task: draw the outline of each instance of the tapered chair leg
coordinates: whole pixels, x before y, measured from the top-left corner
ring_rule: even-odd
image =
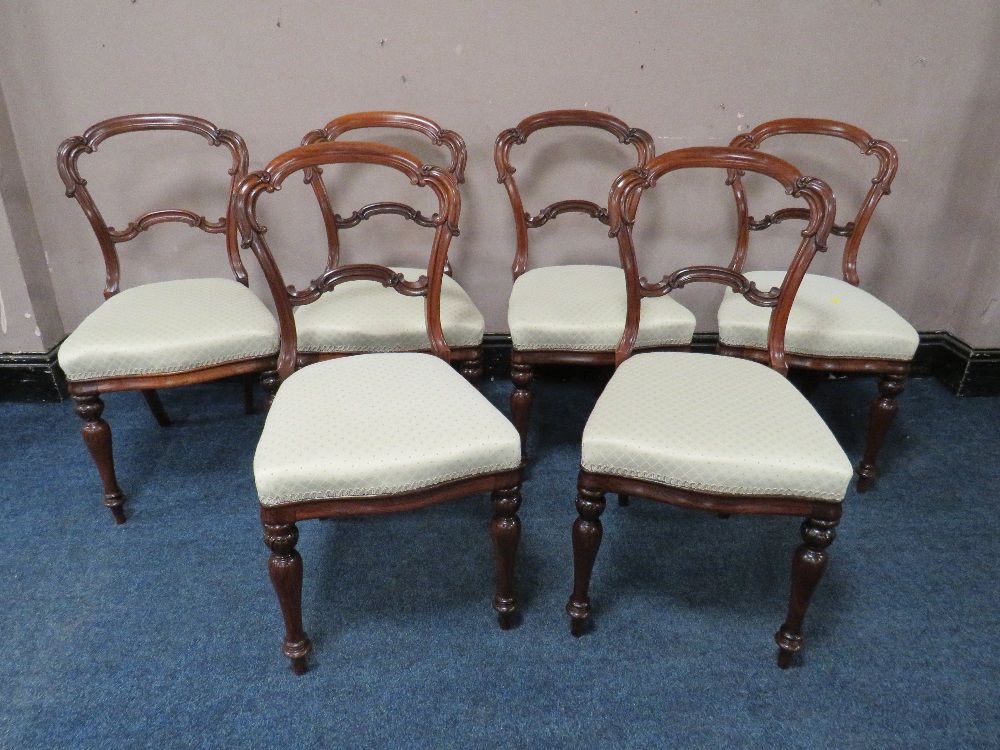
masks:
[[[906,375],[888,374],[881,378],[878,385],[879,395],[872,404],[867,441],[864,454],[857,469],[859,477],[857,487],[858,492],[865,492],[871,488],[876,474],[876,462],[885,438],[898,410],[896,399],[904,390]]]
[[[460,373],[473,385],[478,385],[482,379],[484,371],[483,364],[483,349],[479,348],[472,359],[462,361],[459,366]]]
[[[827,565],[828,556],[825,550],[834,541],[839,520],[823,520],[808,518],[802,522],[801,531],[803,542],[797,549],[793,557],[791,591],[786,619],[774,637],[779,648],[778,665],[783,669],[790,666],[793,656],[803,648],[804,641],[801,632],[802,624],[812,596]]]
[[[111,430],[107,422],[101,419],[105,406],[99,395],[87,395],[83,396],[73,395],[76,413],[84,420],[82,432],[84,442],[98,470],[102,481],[104,493],[103,504],[111,510],[116,524],[123,524],[126,519],[123,507],[126,498],[117,481],[114,467]]]
[[[246,415],[251,415],[256,413],[255,393],[255,383],[256,377],[254,373],[249,373],[244,375],[242,379],[244,402],[244,410]]]
[[[513,423],[521,438],[522,463],[527,460],[527,438],[532,400],[532,395],[530,388],[533,378],[533,369],[531,365],[513,361],[511,367],[511,379],[514,385],[514,390],[511,396],[511,410]]]
[[[264,522],[264,539],[271,552],[268,564],[270,577],[280,604],[286,632],[282,652],[291,662],[295,675],[304,675],[307,670],[306,657],[311,650],[311,643],[303,628],[301,607],[303,572],[301,557],[295,548],[298,540],[298,532],[295,524],[269,524]]]
[[[574,576],[574,588],[565,610],[569,613],[572,636],[578,637],[583,634],[586,621],[591,615],[592,609],[589,596],[589,587],[596,558],[603,537],[603,529],[600,517],[606,507],[605,494],[579,488],[576,504],[579,515],[573,526]]]
[[[141,390],[141,392],[151,412],[159,426],[164,427],[170,426],[172,422],[163,405],[159,397],[158,392],[154,389]]]
[[[491,531],[497,575],[496,593],[493,599],[493,607],[497,614],[501,629],[508,630],[514,625],[517,606],[514,583],[514,570],[521,532],[521,523],[517,513],[521,503],[520,484],[513,487],[494,491],[492,497],[494,515],[491,524]]]

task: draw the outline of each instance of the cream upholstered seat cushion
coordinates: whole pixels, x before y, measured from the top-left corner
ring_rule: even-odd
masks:
[[[185,372],[212,365],[277,354],[279,338],[278,326],[272,314],[249,288],[231,279],[204,278],[159,282],[127,289],[111,297],[80,323],[76,330],[61,344],[58,355],[59,364],[71,382],[111,377]]]
[[[381,352],[430,350],[425,319],[425,297],[407,297],[377,281],[359,280],[341,284],[312,303],[296,308],[295,315],[299,350],[306,352]],[[446,341],[450,347],[473,347],[481,345],[485,329],[484,318],[462,287],[447,274],[443,277],[441,297],[441,322]],[[409,282],[426,274],[426,269],[397,268]]]
[[[434,355],[418,353],[361,354],[322,362],[298,370],[282,384],[269,412],[254,459],[254,472],[261,504],[269,506],[312,499],[398,494],[454,480],[518,468],[521,459],[519,435],[511,423],[454,369]]]
[[[796,295],[786,328],[785,349],[790,353],[817,356],[871,358],[907,361],[912,359],[919,343],[918,333],[910,324],[891,308],[870,294],[842,280],[819,275],[806,274]],[[718,313],[720,341],[726,345],[766,349],[771,309],[751,304],[739,293],[729,292],[725,296]],[[785,272],[762,271],[745,274],[762,290],[780,286]]]
[[[616,348],[624,332],[627,303],[623,269],[614,267],[591,265],[568,265],[538,268],[525,272],[515,281],[509,302],[508,321],[514,348],[522,351],[539,350],[610,351]],[[690,344],[695,330],[695,315],[668,296],[642,299],[637,347],[642,348]]]
[[[583,434],[582,465],[587,471],[646,480],[677,488],[728,495],[788,496],[837,502],[843,499],[853,472],[851,463],[822,419],[793,385],[769,367],[747,360],[708,354],[665,352],[634,355],[619,367],[593,409]]]

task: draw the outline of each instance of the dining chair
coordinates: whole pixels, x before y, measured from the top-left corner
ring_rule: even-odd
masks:
[[[107,119],[62,143],[58,152],[58,169],[68,197],[75,198],[83,210],[102,250],[106,273],[103,303],[87,316],[61,344],[57,357],[78,415],[84,420],[82,436],[103,481],[104,505],[110,509],[117,524],[125,522],[125,495],[116,478],[110,426],[102,417],[105,406],[100,395],[111,392],[140,390],[159,426],[171,424],[156,390],[243,375],[246,412],[253,412],[253,377],[274,369],[278,346],[278,327],[271,313],[248,287],[248,277],[241,261],[232,210],[232,193],[248,169],[248,153],[243,139],[233,131],[220,129],[205,119],[179,114],[135,114]],[[108,225],[78,168],[81,155],[94,153],[108,138],[145,133],[152,131],[176,131],[199,135],[215,147],[224,147],[232,157],[226,188],[190,184],[191,194],[214,188],[225,200],[225,215],[214,222],[191,210],[171,208],[146,211],[120,230]],[[138,238],[155,225],[178,222],[223,237],[233,278],[193,278],[146,283],[122,290],[118,246]],[[133,182],[114,185],[122,193],[135,190]]]
[[[519,437],[512,424],[449,364],[451,350],[444,333],[440,314],[445,260],[459,220],[460,199],[455,178],[444,169],[424,165],[414,156],[389,145],[338,140],[302,146],[275,157],[263,171],[250,174],[239,186],[236,211],[242,236],[261,265],[276,305],[281,334],[278,373],[280,384],[265,423],[253,464],[265,541],[270,549],[269,572],[281,607],[286,632],[282,650],[296,674],[304,674],[311,643],[303,628],[301,606],[303,571],[296,523],[305,519],[337,518],[396,513],[489,491],[494,509],[491,530],[497,575],[493,607],[504,630],[515,624],[514,564],[521,528],[519,516],[521,478]],[[302,293],[289,288],[272,254],[257,212],[260,196],[279,190],[290,176],[334,164],[362,164],[383,167],[385,176],[435,194],[437,205],[429,264],[421,281],[407,281],[400,272],[374,263],[334,266]],[[300,315],[293,312],[359,283],[376,282],[397,293],[422,299],[431,353],[411,352],[366,353],[303,365],[297,341]]]
[[[300,358],[307,362],[358,353],[397,351],[430,351],[422,299],[404,296],[374,281],[363,281],[342,290],[336,295],[324,296],[314,304],[299,310],[298,329]],[[372,141],[380,129],[392,129],[418,133],[448,153],[446,171],[463,184],[467,155],[465,142],[457,132],[443,129],[429,118],[409,113],[376,111],[347,114],[332,120],[323,128],[311,131],[303,138],[302,145],[335,141],[349,134],[353,137],[361,130],[365,140]],[[441,291],[441,319],[445,338],[451,350],[451,359],[470,382],[476,383],[483,375],[483,354],[484,318],[464,289],[452,278],[451,262],[446,262]],[[434,229],[434,218],[426,216],[410,205],[396,201],[376,201],[346,215],[336,213],[320,167],[306,171],[304,178],[313,189],[323,217],[327,243],[326,273],[340,266],[340,233],[380,215],[396,215],[425,228]],[[398,266],[395,271],[415,282],[427,269]],[[367,243],[385,250],[384,245],[369,239]]]
[[[827,241],[835,210],[834,194],[823,181],[802,176],[793,166],[769,154],[723,147],[693,147],[670,152],[652,159],[644,169],[627,170],[615,181],[609,200],[610,232],[617,238],[628,294],[626,324],[615,354],[617,368],[584,427],[576,507],[580,515],[573,525],[574,587],[567,605],[573,635],[580,636],[594,612],[588,590],[603,532],[600,517],[605,508],[605,492],[617,492],[675,506],[721,514],[786,515],[802,517],[802,543],[793,555],[791,591],[787,616],[776,635],[779,665],[786,668],[803,645],[802,624],[809,601],[827,564],[827,548],[833,540],[852,471],[849,460],[820,416],[786,377],[784,332],[792,302],[811,260]],[[755,172],[776,180],[787,193],[805,203],[808,222],[785,274],[772,289],[764,289],[733,268],[710,265],[687,266],[652,282],[639,275],[632,233],[641,197],[672,173],[695,168]],[[635,353],[644,299],[664,295],[695,282],[721,283],[770,313],[766,363],[712,354],[684,352]]]
[[[641,169],[654,157],[655,147],[650,134],[606,113],[584,110],[556,110],[536,113],[498,135],[493,153],[500,183],[505,186],[513,214],[516,243],[512,273],[514,281],[509,301],[508,322],[512,341],[511,376],[514,386],[511,398],[511,413],[522,440],[522,452],[527,456],[527,439],[532,399],[531,386],[537,364],[610,365],[625,323],[626,299],[624,272],[615,263],[614,246],[607,236],[608,210],[591,200],[575,197],[550,203],[533,215],[526,210],[510,155],[515,145],[524,145],[535,132],[559,128],[557,135],[566,137],[582,128],[608,133],[635,152],[635,167]],[[529,268],[529,230],[539,229],[566,212],[590,216],[602,225],[599,238],[595,232],[595,246],[608,245],[608,265],[576,264]],[[695,317],[679,303],[667,297],[643,299],[643,324],[638,336],[638,348],[644,350],[689,348],[695,330]],[[615,173],[611,171],[605,184],[609,184]]]
[[[895,147],[848,123],[821,119],[791,118],[769,121],[734,139],[731,146],[756,151],[776,136],[801,135],[825,136],[850,142],[878,163],[873,177],[867,179],[867,192],[852,220],[833,226],[832,234],[845,238],[840,279],[812,273],[805,274],[789,318],[786,333],[786,361],[789,366],[823,374],[873,374],[879,376],[878,395],[871,407],[866,445],[857,470],[859,493],[871,488],[876,475],[876,462],[898,407],[897,397],[902,393],[920,340],[916,329],[892,308],[861,288],[857,267],[858,254],[867,227],[882,196],[888,194],[899,164]],[[738,294],[727,293],[718,311],[719,352],[761,361],[767,360],[767,312],[750,304]],[[783,208],[756,221],[751,217],[740,223],[743,232],[760,231],[786,220],[806,218],[802,208]],[[762,287],[774,284],[781,276],[781,271],[749,271],[745,276]],[[749,212],[747,194],[740,175],[736,175],[732,186],[741,216]],[[743,273],[747,260],[746,253],[735,253],[731,268]]]

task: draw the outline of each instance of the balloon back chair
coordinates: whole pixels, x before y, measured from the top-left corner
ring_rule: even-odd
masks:
[[[499,181],[504,184],[512,207],[517,246],[512,267],[514,283],[509,302],[508,321],[512,340],[511,375],[515,387],[510,400],[513,419],[520,434],[525,455],[532,397],[530,388],[536,364],[611,365],[614,361],[614,351],[625,323],[626,297],[623,269],[610,265],[561,265],[528,269],[529,230],[539,229],[563,213],[582,213],[602,224],[601,243],[607,243],[608,210],[594,202],[576,197],[551,203],[534,215],[526,211],[510,156],[514,146],[524,144],[534,132],[559,127],[561,136],[568,136],[571,129],[587,128],[611,133],[622,145],[635,149],[635,168],[643,168],[654,155],[653,139],[645,130],[631,128],[619,119],[605,113],[583,110],[556,110],[530,115],[513,128],[501,132],[496,141],[494,155]],[[643,326],[639,333],[639,349],[689,348],[694,332],[696,319],[687,309],[669,297],[643,299]],[[613,256],[613,244],[609,244],[609,261]]]
[[[300,356],[304,361],[315,361],[356,353],[398,351],[429,351],[429,343],[422,300],[397,294],[393,290],[373,281],[360,281],[299,311],[298,329]],[[302,145],[334,141],[353,131],[365,130],[366,140],[373,140],[371,131],[391,128],[419,133],[449,153],[447,170],[459,184],[463,183],[467,155],[465,143],[460,135],[422,116],[398,112],[362,112],[345,115],[332,120],[322,129],[312,131],[303,138]],[[451,350],[451,359],[471,383],[482,378],[484,318],[463,288],[453,279],[450,263],[446,261],[441,290],[441,320],[445,338]],[[398,215],[420,226],[434,229],[434,220],[409,205],[394,201],[380,201],[366,205],[345,217],[336,213],[320,167],[305,171],[304,179],[313,189],[323,216],[328,248],[325,274],[340,266],[340,232],[379,215]],[[407,279],[416,280],[427,273],[427,268],[395,268]]]
[[[241,183],[236,204],[241,233],[263,268],[276,305],[281,332],[278,372],[280,384],[255,454],[254,467],[265,540],[270,549],[269,569],[287,629],[283,649],[297,674],[304,674],[311,643],[303,628],[301,612],[302,562],[296,548],[298,520],[397,513],[484,492],[492,493],[494,514],[491,526],[498,582],[493,603],[503,629],[512,626],[517,605],[513,585],[513,568],[520,532],[519,509],[521,476],[519,437],[512,424],[448,363],[451,353],[441,322],[442,279],[449,244],[459,219],[460,199],[455,180],[445,169],[427,166],[408,153],[386,145],[361,142],[323,142],[299,147],[274,158],[263,171],[251,174]],[[288,288],[272,255],[256,213],[260,195],[278,190],[289,176],[328,165],[351,163],[385,167],[386,180],[398,173],[438,198],[427,278],[407,282],[399,272],[373,263],[331,267],[304,295]],[[424,318],[430,341],[430,353],[401,352],[364,354],[327,360],[299,368],[295,308],[314,303],[324,295],[335,295],[360,279],[425,299]]]
[[[247,275],[240,259],[238,239],[232,211],[232,193],[247,171],[248,153],[242,137],[202,119],[179,114],[139,114],[113,118],[97,123],[80,136],[68,138],[58,149],[58,168],[68,196],[77,199],[98,239],[106,268],[105,301],[80,324],[61,345],[57,356],[79,415],[84,421],[83,438],[103,481],[104,505],[110,509],[117,524],[125,521],[124,503],[126,498],[115,476],[110,426],[101,418],[104,408],[101,393],[139,389],[160,426],[171,423],[155,389],[244,375],[245,410],[253,411],[253,375],[274,369],[278,345],[278,327],[271,313],[249,289]],[[119,231],[107,224],[79,171],[80,156],[97,151],[100,144],[113,136],[164,130],[189,132],[205,138],[212,146],[226,148],[232,157],[227,190],[219,192],[225,196],[226,215],[214,222],[191,210],[171,208],[147,211]],[[212,234],[223,234],[233,279],[205,278],[162,281],[121,290],[118,245],[134,240],[153,226],[176,221]]]
[[[896,397],[902,392],[920,339],[915,328],[894,310],[858,286],[857,258],[864,233],[882,196],[888,194],[897,170],[898,158],[893,146],[850,124],[828,120],[797,118],[769,121],[736,138],[730,146],[758,151],[772,137],[799,134],[817,135],[846,140],[877,161],[877,170],[852,221],[834,225],[831,233],[846,238],[842,259],[842,279],[806,273],[788,320],[786,336],[786,361],[789,366],[821,373],[863,373],[879,375],[879,395],[872,404],[866,446],[857,470],[859,493],[870,489],[876,475],[876,461],[897,409]],[[731,293],[726,295],[718,314],[721,353],[767,361],[767,312],[748,303],[741,295]],[[786,207],[755,221],[751,216],[740,224],[744,232],[762,230],[788,219],[805,219],[804,209]],[[733,187],[740,215],[748,215],[748,203],[741,177],[737,174]],[[762,287],[776,283],[782,272],[754,271],[745,275]],[[737,252],[730,268],[742,272],[746,262],[746,253]]]
[[[615,352],[616,370],[587,421],[583,436],[577,502],[579,517],[572,528],[576,583],[567,606],[573,635],[581,635],[592,611],[588,588],[602,535],[601,517],[607,492],[623,493],[681,507],[725,514],[789,515],[802,517],[802,543],[794,553],[790,602],[786,619],[776,636],[779,666],[786,667],[802,646],[801,625],[811,596],[827,563],[826,549],[833,540],[852,473],[851,464],[826,425],[804,397],[785,377],[784,330],[794,296],[813,255],[825,245],[836,207],[831,189],[820,180],[803,177],[792,165],[770,155],[718,146],[681,149],[656,157],[642,170],[627,170],[616,180],[609,199],[610,232],[617,237],[628,293],[626,328]],[[777,286],[766,292],[734,269],[709,265],[687,266],[651,283],[638,275],[632,232],[641,196],[671,172],[694,167],[757,172],[778,181],[787,193],[806,202],[808,223],[787,272]],[[701,281],[724,284],[770,312],[767,364],[717,355],[682,352],[633,353],[640,328],[640,301]]]

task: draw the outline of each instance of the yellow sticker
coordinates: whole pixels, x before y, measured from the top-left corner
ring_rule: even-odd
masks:
[[[835,298],[830,298],[830,300],[831,302],[839,304],[840,302],[840,300]]]

